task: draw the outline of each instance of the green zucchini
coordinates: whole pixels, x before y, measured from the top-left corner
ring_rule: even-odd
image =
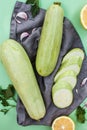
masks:
[[[10,78],[16,90],[24,105],[29,115],[32,119],[38,120],[44,117],[44,116],[46,112],[45,105],[39,88],[34,72],[30,61],[25,51],[21,45],[17,42],[13,40],[10,39],[6,41],[1,45],[1,58],[2,62],[5,67]]]
[[[48,9],[46,13],[44,22],[41,34],[39,45],[37,50],[36,63],[36,68],[38,73],[42,76],[49,76],[47,75],[51,74],[55,67],[57,62],[60,51],[62,36],[63,28],[63,24],[64,12],[62,8],[59,4],[59,3],[55,2],[57,3],[52,4]]]

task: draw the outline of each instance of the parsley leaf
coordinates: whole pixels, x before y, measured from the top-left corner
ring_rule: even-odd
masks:
[[[32,14],[33,18],[34,17],[38,14],[40,8],[39,7],[39,0],[27,0],[26,3],[27,4],[31,4],[32,6],[31,10]]]
[[[80,106],[78,106],[76,111],[76,115],[77,119],[80,123],[85,123],[85,119],[86,121],[85,117],[85,113],[86,115],[85,109]]]
[[[5,114],[3,115],[8,114],[6,113],[10,110],[8,109],[1,109],[0,112],[3,112]]]
[[[5,108],[6,109],[1,109],[0,112],[3,112],[5,115],[11,108],[16,107],[16,106],[9,103],[8,100],[11,99],[13,99],[16,103],[16,99],[14,98],[15,92],[15,90],[12,84],[9,84],[7,88],[8,89],[2,89],[1,85],[0,88],[0,101],[3,106],[3,107],[7,107],[10,106],[10,108],[9,109]]]
[[[1,97],[1,104],[4,106],[9,106],[9,104],[7,100],[5,98]]]
[[[14,87],[13,89],[13,85],[9,84],[7,89],[1,89],[0,92],[1,95],[5,97],[3,98],[9,99],[9,98],[14,96],[15,92]]]

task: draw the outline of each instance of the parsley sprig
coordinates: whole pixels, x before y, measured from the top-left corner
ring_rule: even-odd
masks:
[[[16,102],[15,95],[15,90],[12,84],[9,84],[7,88],[8,89],[3,89],[0,85],[0,102],[4,108],[2,109],[0,109],[0,112],[3,112],[5,114],[12,108],[17,106],[12,104],[11,103],[10,105],[9,100],[14,100],[12,101]],[[11,107],[9,108],[6,107]]]
[[[27,0],[26,3],[27,4],[31,4],[32,6],[31,10],[32,14],[33,18],[34,17],[38,14],[40,8],[39,7],[39,0]]]
[[[85,116],[86,112],[84,108],[80,106],[78,106],[76,111],[76,115],[77,119],[80,123],[85,123],[85,119],[86,121]]]

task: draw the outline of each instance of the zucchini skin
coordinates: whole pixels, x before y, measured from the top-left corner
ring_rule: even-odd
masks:
[[[52,72],[54,69],[56,65],[57,61],[60,51],[61,43],[62,39],[63,27],[63,23],[64,13],[62,8],[56,3],[55,3],[51,5],[48,9],[46,13],[44,22],[42,30],[40,39],[39,44],[37,51],[36,62],[36,68],[38,73],[42,76],[47,76],[52,73]]]
[[[39,88],[34,72],[30,61],[29,58],[26,53],[22,46],[17,42],[11,39],[4,42],[1,47],[1,60],[6,69],[9,76],[17,92],[25,107],[27,111],[27,112],[32,119],[38,120],[44,117],[44,116],[46,112],[45,105]]]

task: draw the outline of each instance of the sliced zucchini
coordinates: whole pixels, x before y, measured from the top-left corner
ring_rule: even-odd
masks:
[[[64,67],[62,66],[58,72],[57,73],[54,79],[55,82],[59,77],[59,76],[67,71],[68,71],[72,70],[76,76],[77,75],[78,75],[80,71],[80,69],[79,65],[75,64],[72,64],[72,65]]]
[[[74,64],[80,65],[78,66],[81,67],[83,61],[81,57],[77,56],[76,57],[72,56],[72,57],[66,60],[64,61],[66,62],[62,62],[61,67],[62,69],[62,65],[64,67]]]
[[[56,106],[60,108],[65,108],[67,107],[72,103],[73,99],[73,95],[72,91],[75,86],[76,86],[77,80],[77,75],[79,74],[82,64],[84,58],[84,54],[83,50],[80,49],[80,48],[77,48],[73,49],[68,53],[64,56],[63,60],[59,69],[59,70],[55,76],[54,79],[55,84],[52,89],[52,95],[53,101]]]
[[[69,106],[69,104],[70,106],[73,100],[73,97],[72,88],[69,83],[64,81],[65,82],[61,82],[61,80],[55,84],[52,89],[52,92],[53,102],[55,105],[56,106],[59,108],[65,108]]]
[[[56,82],[60,80],[61,80],[63,81],[61,82],[66,81],[72,86],[72,90],[76,85],[77,79],[75,74],[72,70],[68,70],[70,71],[67,71],[62,74],[56,79],[54,77],[54,82]]]
[[[83,62],[84,57],[84,53],[82,49],[78,48],[75,48],[73,49],[66,54],[63,59],[62,63],[66,62],[65,61],[70,59],[71,58],[72,60],[72,57],[76,58],[77,57],[81,57],[81,58]]]

